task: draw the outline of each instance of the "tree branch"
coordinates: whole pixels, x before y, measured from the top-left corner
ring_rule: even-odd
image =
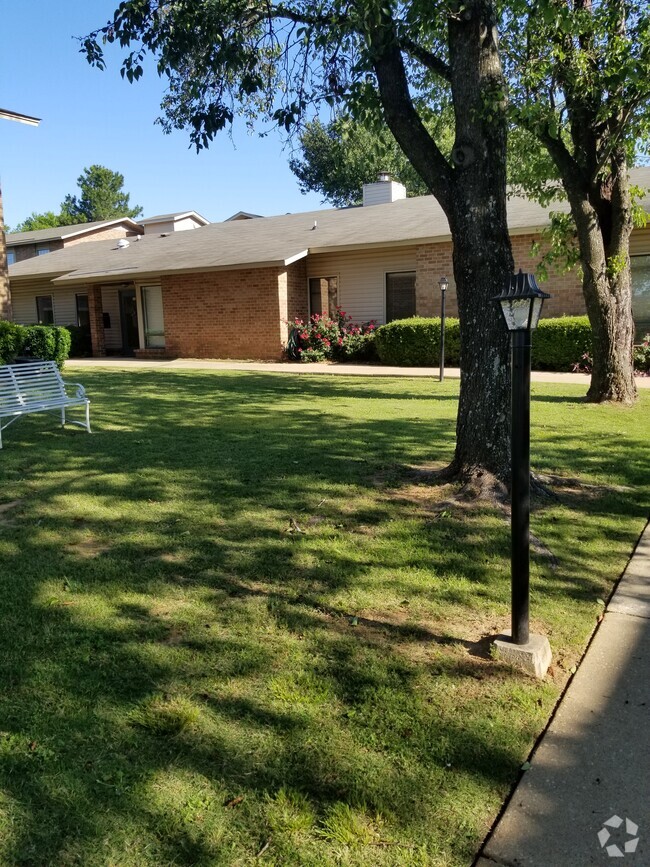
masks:
[[[408,154],[413,166],[448,214],[450,208],[453,180],[452,170],[446,159],[425,127],[412,101],[400,45],[397,40],[392,20],[372,30],[370,36],[370,45],[374,70],[378,81],[380,99],[386,121],[393,135],[404,152]]]
[[[442,78],[446,81],[450,81],[451,76],[450,69],[447,63],[442,60],[431,52],[416,43],[408,37],[401,37],[399,41],[401,48],[411,57],[419,61],[422,65]]]

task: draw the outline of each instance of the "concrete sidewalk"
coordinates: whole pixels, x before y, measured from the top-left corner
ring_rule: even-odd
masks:
[[[89,368],[101,367],[123,369],[196,370],[237,370],[242,371],[307,375],[319,374],[332,375],[383,377],[418,377],[438,379],[439,368],[401,367],[361,364],[325,363],[304,364],[297,362],[265,362],[193,359],[153,360],[103,357],[105,358],[71,359],[66,362],[66,368]],[[589,384],[589,377],[583,374],[543,372],[533,371],[532,382],[556,382],[583,385],[587,388]],[[445,368],[445,377],[452,379],[460,379],[460,368]],[[636,377],[638,388],[650,388],[650,377]]]
[[[577,672],[531,760],[531,768],[524,774],[506,809],[486,843],[474,867],[582,867],[620,863],[644,867],[650,863],[650,528],[648,524]]]

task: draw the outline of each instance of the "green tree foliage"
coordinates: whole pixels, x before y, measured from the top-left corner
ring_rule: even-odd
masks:
[[[93,165],[84,170],[77,180],[80,191],[80,197],[68,194],[61,206],[61,214],[70,224],[106,220],[122,217],[135,218],[143,212],[141,206],[129,207],[130,195],[123,190],[124,176],[101,165]]]
[[[406,188],[408,197],[428,194],[429,190],[412,166],[387,127],[371,130],[349,118],[340,118],[325,126],[319,119],[311,121],[301,130],[299,138],[301,157],[293,157],[288,164],[298,179],[302,193],[312,191],[322,193],[326,201],[337,207],[342,207],[361,204],[363,184],[375,182],[379,172],[388,172],[394,180],[401,182]],[[452,127],[448,126],[446,133],[450,151],[452,142]]]
[[[539,164],[522,165],[521,181],[525,189],[546,204],[564,196],[569,201],[572,223],[559,213],[555,219],[554,249],[562,256],[571,255],[572,244],[577,250],[583,273],[583,293],[594,336],[594,360],[589,399],[630,402],[636,398],[632,358],[633,329],[628,239],[635,223],[634,192],[629,186],[628,163],[638,149],[647,146],[650,130],[650,5],[617,0],[514,0],[504,21],[504,46],[510,89],[512,117],[537,143],[530,149],[535,153],[541,143],[553,164],[539,172]]]
[[[375,181],[379,172],[388,172],[392,178],[404,184],[409,197],[429,194],[428,189],[407,158],[386,126],[370,129],[345,116],[325,125],[318,119],[308,122],[299,134],[300,157],[293,156],[288,164],[298,179],[302,192],[321,192],[325,200],[337,208],[361,204],[363,184]],[[509,132],[509,144],[507,158],[508,179],[514,192],[522,192],[545,204],[557,196],[562,196],[562,186],[549,153],[538,140],[525,129],[515,126]],[[453,145],[453,117],[446,110],[436,118],[436,134],[448,155]],[[559,257],[548,257],[548,264],[558,264]],[[569,265],[576,264],[573,258]]]
[[[61,213],[57,214],[52,211],[48,211],[40,214],[34,212],[21,223],[11,230],[14,232],[27,232],[67,225],[71,222],[64,222],[64,217]]]
[[[80,197],[68,193],[61,204],[59,213],[50,211],[39,214],[34,212],[11,231],[23,232],[125,217],[137,218],[142,212],[142,207],[129,208],[130,195],[123,191],[124,175],[99,165],[94,165],[85,169],[77,180],[80,191]]]

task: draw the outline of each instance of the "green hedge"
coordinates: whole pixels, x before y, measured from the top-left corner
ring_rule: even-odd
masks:
[[[393,321],[378,328],[376,332],[375,345],[380,361],[384,364],[398,366],[438,366],[440,358],[440,318],[430,318],[415,317],[407,319]],[[447,318],[445,329],[445,364],[459,365],[460,343],[459,319]]]
[[[11,364],[19,356],[24,356],[35,359],[54,360],[60,370],[70,353],[71,341],[70,333],[66,328],[59,326],[24,326],[5,321],[0,321],[0,364]]]
[[[11,364],[15,359],[21,353],[25,338],[25,328],[12,322],[2,320],[0,323],[0,364]]]
[[[379,358],[383,364],[399,366],[438,366],[440,357],[440,318],[413,318],[394,321],[379,327],[376,332],[375,344]],[[585,353],[592,354],[592,331],[586,316],[541,320],[532,340],[532,365],[534,369],[569,372]],[[445,362],[449,365],[458,365],[460,354],[460,332],[458,319],[447,318],[445,333]]]
[[[541,319],[532,339],[532,368],[538,370],[569,372],[574,364],[581,361],[583,354],[592,354],[592,331],[587,316],[568,316],[557,318]]]

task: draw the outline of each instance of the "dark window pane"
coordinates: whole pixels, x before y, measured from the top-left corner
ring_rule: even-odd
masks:
[[[38,324],[45,325],[52,325],[54,322],[53,306],[52,301],[52,296],[48,295],[44,296],[36,296],[36,303]]]
[[[633,313],[636,331],[635,342],[641,342],[646,334],[650,333],[650,256],[635,256],[631,258],[632,298]]]
[[[386,321],[389,322],[398,319],[408,318],[414,316],[416,312],[415,283],[416,272],[400,272],[398,273],[387,273],[386,278]]]
[[[90,325],[88,300],[88,296],[84,294],[76,294],[77,326],[89,329]]]
[[[309,307],[310,315],[326,313],[332,317],[335,315],[338,304],[338,281],[337,277],[318,277],[309,279]]]

